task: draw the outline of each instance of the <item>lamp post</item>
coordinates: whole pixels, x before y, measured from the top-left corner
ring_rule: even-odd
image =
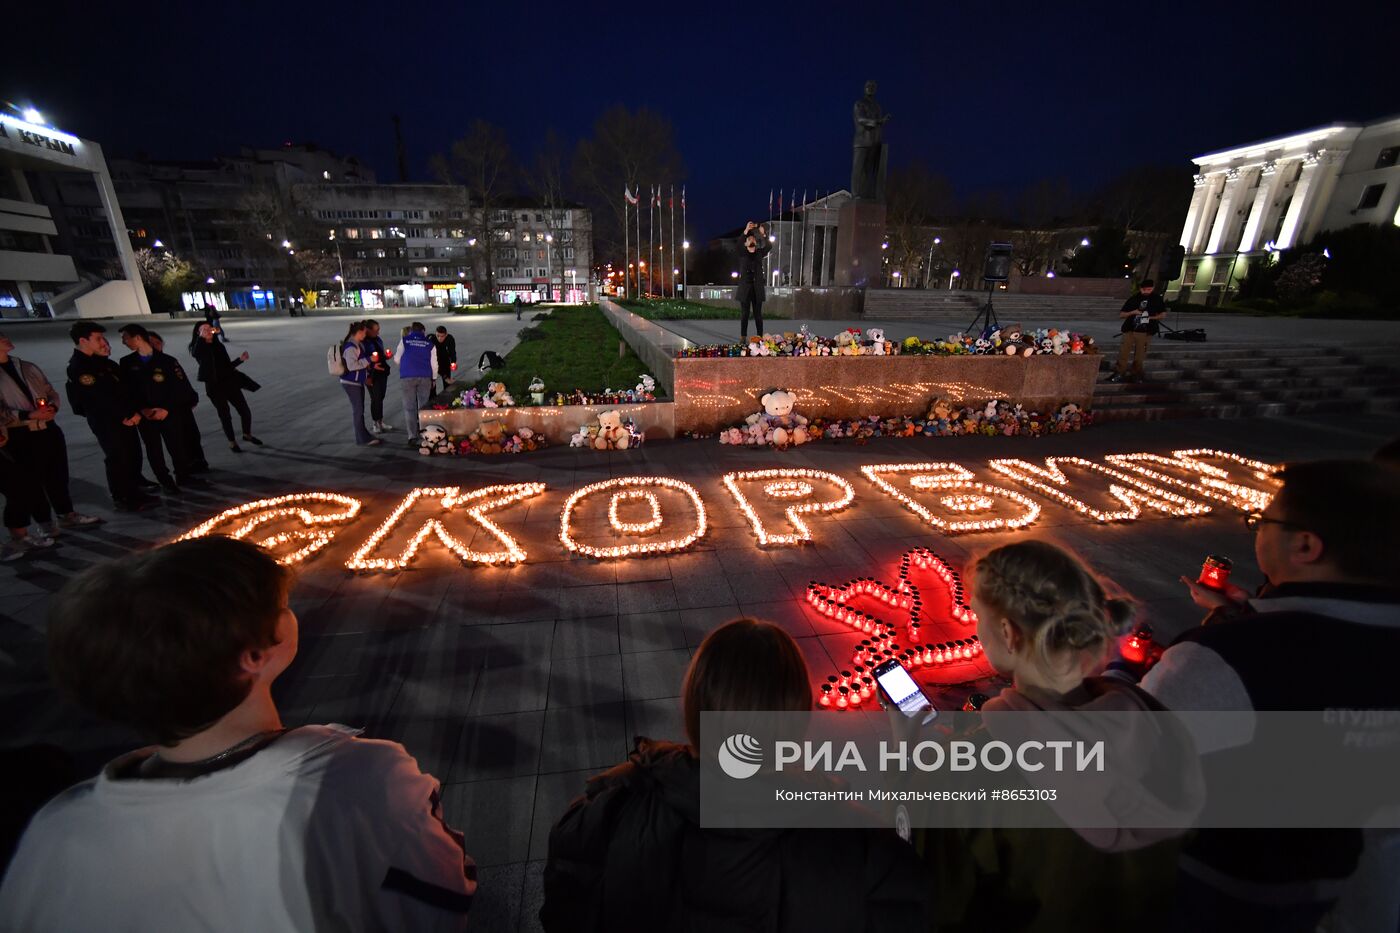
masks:
[[[544,238],[547,244],[546,249],[548,286],[547,287],[547,299],[552,300],[553,283],[552,274],[552,245],[553,239],[552,234],[547,233]]]
[[[690,244],[688,240],[683,240],[682,246],[683,258],[682,272],[683,280],[682,290],[684,295],[688,298],[688,251],[690,248]]]
[[[925,268],[925,288],[928,289],[932,276],[932,255],[934,247],[941,244],[941,237],[934,237],[929,250]]]
[[[341,284],[342,298],[342,307],[346,307],[345,300],[345,289],[343,271],[343,260],[338,240],[333,228],[329,234],[329,240],[334,243],[336,249],[339,272],[334,278]]]
[[[952,290],[954,279],[960,278],[961,274],[959,270],[954,269],[950,275],[948,289]]]

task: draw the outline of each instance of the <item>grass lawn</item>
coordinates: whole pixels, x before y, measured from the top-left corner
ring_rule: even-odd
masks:
[[[503,381],[518,404],[530,404],[528,387],[533,377],[538,375],[545,382],[547,394],[573,391],[598,392],[606,389],[625,390],[635,387],[647,368],[609,323],[596,305],[555,306],[547,318],[525,329],[538,337],[524,339],[505,356],[505,369],[491,372],[476,385],[481,389],[490,381]],[[625,351],[619,356],[619,344]]]
[[[634,299],[616,302],[621,306],[649,320],[724,319],[740,319],[740,309],[712,306],[679,299]]]

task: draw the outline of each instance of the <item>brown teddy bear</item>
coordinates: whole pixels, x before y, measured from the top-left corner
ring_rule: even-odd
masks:
[[[502,452],[505,438],[503,424],[498,420],[486,420],[481,423],[477,430],[473,432],[470,439],[473,451],[485,454],[498,454]]]

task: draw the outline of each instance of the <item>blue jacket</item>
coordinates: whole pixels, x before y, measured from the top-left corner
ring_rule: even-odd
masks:
[[[425,334],[412,331],[401,339],[399,369],[401,378],[433,378],[437,374],[433,371],[434,341]]]

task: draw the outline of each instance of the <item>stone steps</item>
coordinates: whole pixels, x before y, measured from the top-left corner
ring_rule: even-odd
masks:
[[[1154,342],[1153,351],[1144,368],[1148,380],[1142,383],[1099,383],[1094,396],[1095,417],[1102,421],[1205,417],[1227,418],[1293,415],[1342,410],[1394,413],[1400,411],[1400,357],[1395,347],[1366,345],[1353,347],[1241,346],[1176,345],[1167,350],[1163,342]],[[1117,355],[1105,353],[1101,370],[1110,371]]]

